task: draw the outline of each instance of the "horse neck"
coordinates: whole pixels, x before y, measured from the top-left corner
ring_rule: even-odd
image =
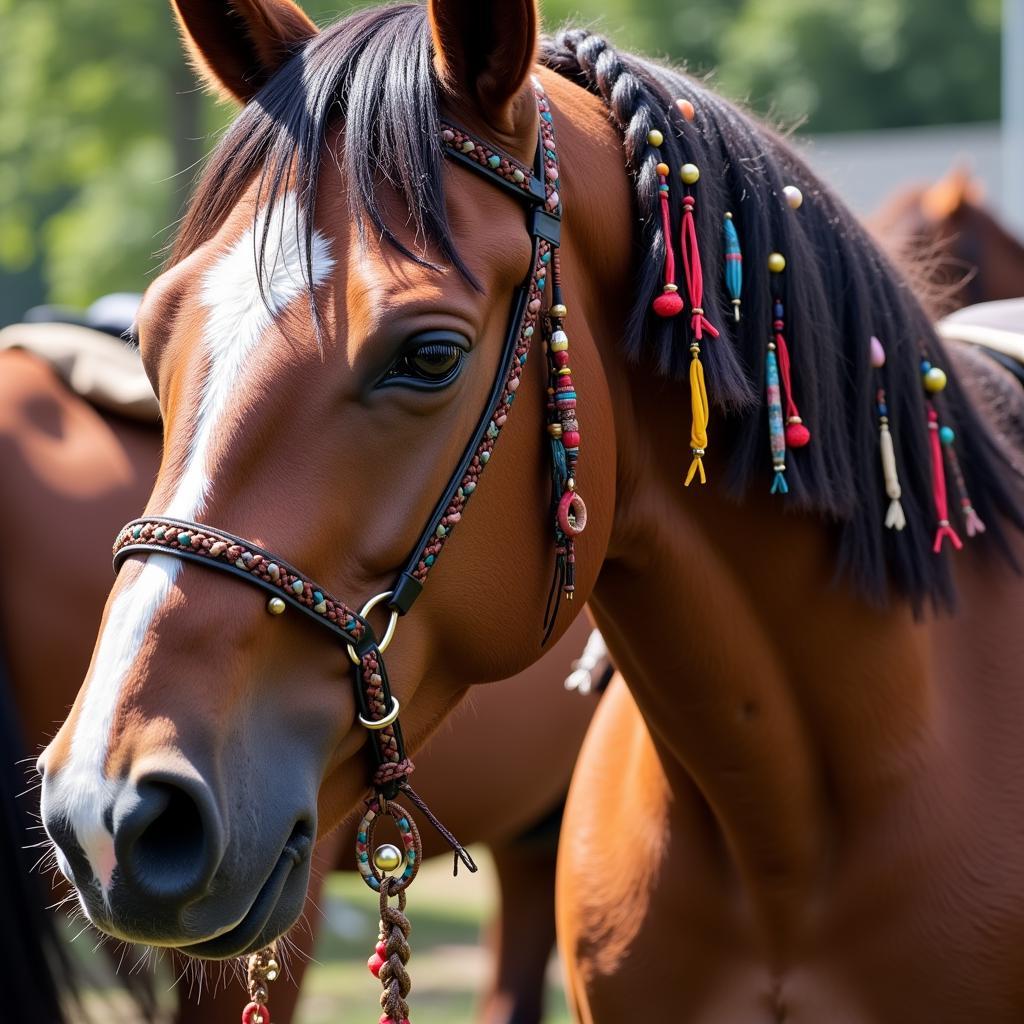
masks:
[[[880,765],[901,757],[920,724],[928,696],[928,629],[915,623],[908,607],[873,608],[835,579],[835,538],[818,518],[783,512],[784,500],[768,495],[768,484],[739,503],[724,497],[725,449],[709,448],[707,487],[682,487],[687,459],[684,385],[659,385],[648,377],[636,386],[635,417],[616,426],[621,439],[618,502],[612,543],[590,604],[648,728],[670,787],[706,805],[707,817],[764,923],[776,938],[799,926],[800,898],[820,885],[828,869],[837,816],[886,800]]]

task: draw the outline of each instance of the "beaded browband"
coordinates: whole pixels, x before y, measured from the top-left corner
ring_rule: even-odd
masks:
[[[489,459],[515,399],[536,330],[549,275],[553,298],[544,323],[549,360],[548,431],[552,443],[554,494],[553,514],[556,549],[556,579],[570,598],[574,587],[573,537],[585,527],[586,509],[575,489],[575,470],[579,449],[576,397],[568,362],[568,340],[562,325],[566,312],[560,289],[557,251],[560,240],[561,207],[556,143],[549,104],[539,82],[534,82],[540,120],[538,145],[533,170],[453,124],[441,122],[441,139],[447,157],[483,176],[526,205],[532,253],[530,274],[516,291],[498,370],[485,411],[420,538],[391,590],[373,598],[358,612],[334,596],[324,586],[252,542],[204,524],[158,516],[137,518],[121,529],[114,547],[115,572],[133,554],[164,553],[228,572],[271,593],[268,609],[278,615],[290,605],[330,630],[345,645],[356,666],[356,689],[360,722],[372,732],[375,767],[372,781],[382,808],[401,790],[419,803],[406,781],[414,766],[406,754],[398,718],[399,704],[391,693],[383,658],[399,617],[411,609],[451,532],[460,520]],[[379,639],[366,616],[377,603],[391,611],[386,634]],[[372,870],[363,873],[371,887],[379,890],[383,877]],[[392,895],[412,880],[404,876]],[[470,866],[472,862],[456,843],[456,849]],[[549,607],[549,630],[555,616]]]

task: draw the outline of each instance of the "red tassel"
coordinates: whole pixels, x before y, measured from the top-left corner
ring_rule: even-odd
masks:
[[[791,363],[787,344],[783,334],[784,322],[782,318],[782,304],[776,300],[775,307],[776,318],[773,324],[775,335],[775,341],[782,387],[785,397],[785,409],[786,423],[785,434],[787,446],[793,448],[805,447],[811,439],[810,431],[803,422],[794,398],[791,377]]]
[[[699,342],[705,330],[713,337],[719,337],[719,332],[706,317],[702,308],[703,284],[702,268],[693,212],[695,201],[692,195],[686,195],[683,200],[683,215],[681,229],[681,247],[683,258],[685,279],[691,307],[691,324],[694,336]]]
[[[960,550],[964,545],[950,524],[948,516],[947,493],[939,430],[938,416],[934,408],[929,408],[927,413],[930,438],[933,495],[938,523],[933,545],[933,552],[937,554],[941,551],[943,540],[948,538],[956,550]]]
[[[684,305],[675,283],[675,266],[671,235],[671,226],[667,177],[659,171],[659,186],[660,204],[665,250],[665,261],[663,293],[655,298],[652,305],[654,311],[659,317],[667,318],[675,316],[682,312]],[[662,164],[658,167],[667,169],[667,165]]]

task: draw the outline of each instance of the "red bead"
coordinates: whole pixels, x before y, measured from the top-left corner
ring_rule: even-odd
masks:
[[[367,961],[367,966],[373,976],[378,978],[385,961],[380,955],[375,952]]]
[[[561,367],[567,367],[569,363],[569,356],[568,352],[563,350],[553,353],[553,360],[556,366]]]
[[[791,448],[799,448],[807,445],[811,438],[809,429],[803,423],[791,423],[786,425],[785,432],[786,445]]]
[[[375,949],[376,955],[385,960],[387,955],[386,950],[386,942],[383,939],[376,944]]]
[[[562,436],[562,440],[565,447],[570,448],[578,447],[580,443],[580,434],[575,431],[565,431]]]
[[[677,292],[665,292],[655,298],[652,305],[654,311],[659,317],[667,318],[675,316],[682,312],[684,306],[683,301]]]
[[[257,1015],[262,1019],[262,1024],[270,1024],[270,1016],[269,1011],[266,1006],[255,1002],[251,1002],[242,1010],[241,1024],[253,1024]]]

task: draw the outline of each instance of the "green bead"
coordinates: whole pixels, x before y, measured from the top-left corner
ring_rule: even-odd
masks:
[[[190,538],[189,534],[183,532],[178,534],[177,541],[180,546],[190,546]]]
[[[136,525],[132,531],[132,537],[135,539],[139,539],[141,535],[143,529],[142,525]]]
[[[436,536],[440,539],[445,537],[447,533],[446,528],[441,524],[439,524],[435,531]]]
[[[293,592],[297,595],[303,594],[304,590],[304,583],[300,580],[296,580],[291,584],[291,588]]]
[[[495,169],[499,166],[501,161],[499,155],[491,155],[487,160],[488,165],[493,169]]]

